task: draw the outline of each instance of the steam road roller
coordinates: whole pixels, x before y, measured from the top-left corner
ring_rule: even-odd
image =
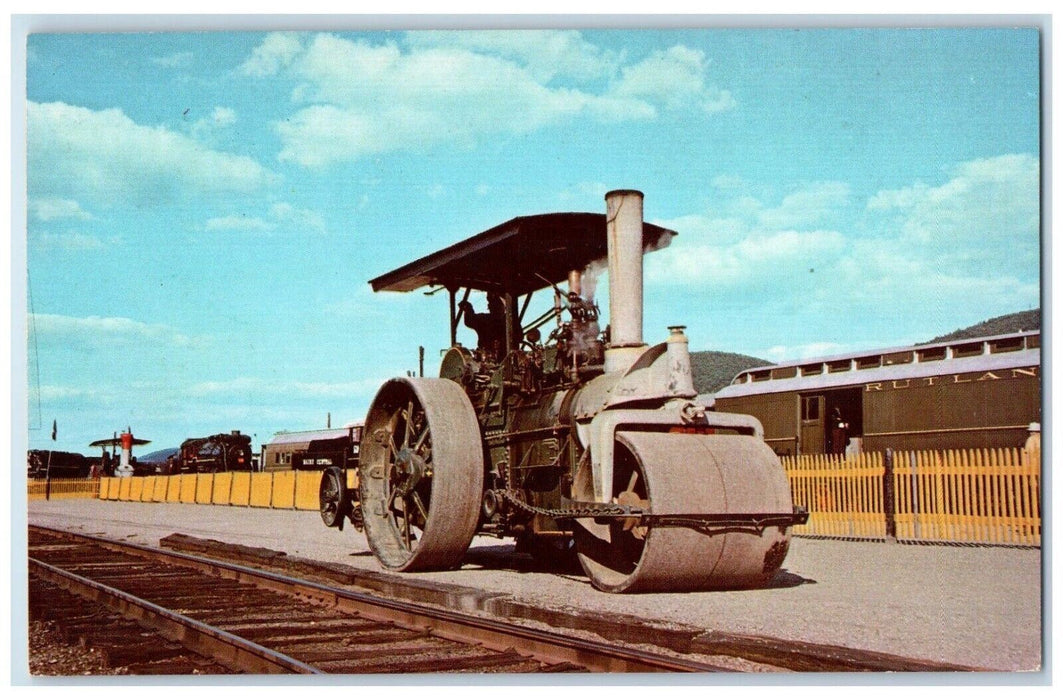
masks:
[[[327,525],[342,527],[345,518],[364,528],[373,553],[386,568],[408,572],[456,567],[476,534],[515,538],[518,548],[540,557],[576,557],[595,588],[611,592],[682,591],[762,586],[778,571],[787,553],[791,526],[807,521],[807,511],[793,506],[788,483],[778,458],[765,444],[761,425],[754,417],[708,411],[695,400],[687,338],[682,326],[671,327],[665,342],[648,346],[642,339],[642,263],[644,253],[665,247],[677,233],[643,221],[643,193],[622,189],[606,194],[606,213],[555,213],[517,218],[369,281],[375,291],[447,290],[449,297],[451,347],[443,353],[439,377],[402,377],[389,380],[377,392],[365,420],[357,489],[347,489],[344,473],[328,469],[321,479],[321,511]],[[609,323],[603,330],[592,290],[597,273],[609,274]],[[477,348],[464,347],[456,341],[461,323],[478,331]],[[471,291],[488,295],[488,312],[476,314],[469,300]],[[529,314],[535,294],[543,313]]]

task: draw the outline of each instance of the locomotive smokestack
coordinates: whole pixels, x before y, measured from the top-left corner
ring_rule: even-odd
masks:
[[[605,354],[605,372],[626,370],[635,361],[644,349],[642,333],[643,317],[643,271],[642,266],[643,244],[643,193],[635,190],[616,190],[605,194],[609,273],[610,342]]]

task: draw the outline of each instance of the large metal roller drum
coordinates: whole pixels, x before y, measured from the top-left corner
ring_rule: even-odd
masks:
[[[575,536],[581,564],[597,589],[613,592],[682,591],[760,586],[769,582],[781,565],[790,543],[787,529],[772,525],[761,530],[751,527],[711,527],[708,533],[688,527],[673,526],[682,515],[715,514],[791,513],[792,503],[788,482],[777,457],[762,441],[743,435],[709,435],[620,431],[617,435],[613,496],[618,503],[642,507],[653,516],[670,516],[671,525],[643,527],[633,519],[605,524],[585,519],[578,521]]]
[[[367,416],[361,450],[360,498],[368,542],[379,561],[390,569],[409,571],[452,568],[459,563],[477,529],[483,485],[483,457],[478,420],[469,399],[459,384],[446,379],[424,378],[399,378],[390,380],[380,389]]]

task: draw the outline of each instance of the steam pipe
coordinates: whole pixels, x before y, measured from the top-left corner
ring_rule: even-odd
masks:
[[[570,293],[574,292],[578,296],[582,296],[582,274],[580,270],[570,270],[568,274],[568,285]]]

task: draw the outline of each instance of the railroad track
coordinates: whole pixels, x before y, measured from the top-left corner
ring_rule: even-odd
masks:
[[[455,672],[707,672],[734,669],[624,644],[596,641],[516,622],[495,620],[460,612],[343,589],[200,557],[31,526],[29,534],[29,571],[31,580],[62,589],[117,613],[78,609],[76,622],[86,631],[96,621],[107,619],[111,638],[120,640],[115,654],[133,667],[151,670],[152,661],[167,660],[166,672],[180,673],[199,664],[200,672],[336,674]],[[36,586],[31,584],[31,609],[47,607]],[[145,638],[131,632],[128,620],[158,636]]]
[[[163,545],[182,551],[163,550],[33,526],[29,533],[31,615],[61,621],[66,638],[75,640],[103,629],[105,654],[134,673],[345,673],[659,671],[943,672],[985,670],[852,648],[706,630],[613,614],[543,609],[503,596],[454,585],[436,584],[286,556],[282,553],[178,535],[163,539]],[[36,593],[35,581],[52,588]],[[74,590],[80,598],[65,598]]]

